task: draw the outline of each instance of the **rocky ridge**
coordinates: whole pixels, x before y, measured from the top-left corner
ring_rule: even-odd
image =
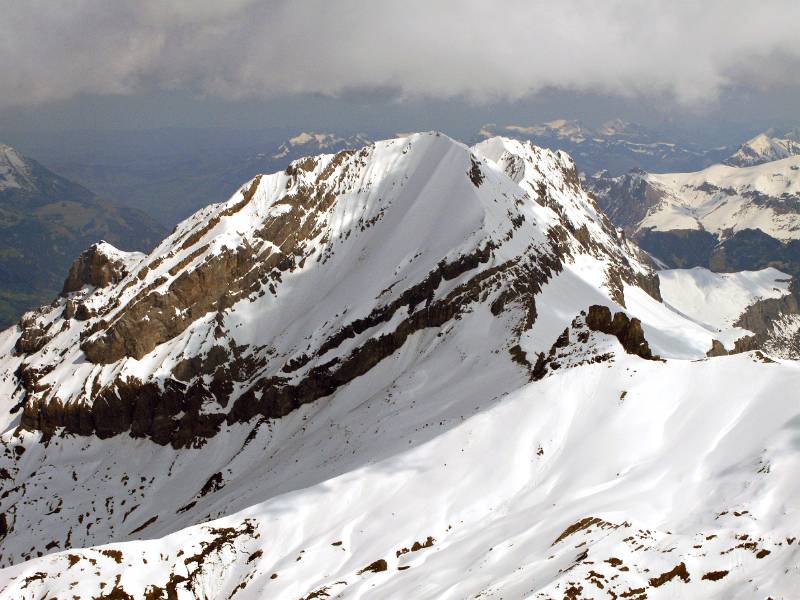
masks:
[[[631,248],[621,244],[613,227],[581,189],[573,162],[566,156],[505,139],[488,140],[471,151],[442,135],[428,134],[378,143],[360,150],[297,160],[283,173],[256,177],[228,202],[205,209],[182,224],[147,257],[108,259],[90,248],[72,267],[61,300],[21,321],[12,395],[22,412],[20,426],[52,435],[56,430],[105,438],[126,432],[178,447],[201,443],[222,425],[261,417],[279,418],[303,404],[330,395],[401,348],[411,335],[428,328],[441,328],[483,304],[496,316],[521,311],[512,329],[520,337],[536,321],[536,296],[544,285],[573,255],[586,254],[604,262],[605,284],[612,298],[624,305],[623,285],[639,285],[658,295],[656,279]],[[269,326],[258,343],[237,334],[237,313],[268,314],[281,304],[287,284],[337,294],[336,282],[321,272],[333,272],[355,252],[368,261],[386,260],[383,267],[412,260],[412,268],[379,275],[372,283],[374,302],[351,312],[348,305],[319,307],[314,337],[301,345]],[[423,252],[429,241],[420,240],[417,257],[364,254],[395,214],[402,219],[414,210],[433,218],[458,219],[453,211],[466,210],[455,239],[432,243],[436,251]],[[446,188],[402,206],[403,194],[427,183],[421,180],[437,162],[448,166]],[[85,383],[65,385],[58,375],[71,362]],[[141,368],[157,356],[157,368]],[[391,170],[380,171],[380,163],[392,164]],[[452,203],[461,195],[463,210]]]
[[[361,150],[299,160],[286,171],[251,180],[226,203],[209,207],[184,222],[149,256],[129,255],[100,244],[77,259],[62,296],[0,335],[0,419],[0,598],[82,597],[111,599],[380,597],[384,598],[499,597],[667,597],[744,598],[757,593],[779,597],[796,588],[797,531],[793,517],[797,486],[794,441],[796,364],[755,352],[707,359],[715,332],[661,303],[658,282],[636,248],[614,229],[581,185],[569,156],[500,138],[469,148],[432,132],[377,143]],[[25,334],[35,346],[16,347]],[[544,353],[546,373],[535,369]]]

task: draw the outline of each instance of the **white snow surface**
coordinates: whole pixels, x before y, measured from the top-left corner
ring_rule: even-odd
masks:
[[[102,254],[106,256],[109,260],[122,263],[129,270],[135,268],[146,256],[144,253],[136,251],[124,251],[117,248],[108,242],[103,240],[93,245]]]
[[[732,349],[732,344],[736,339],[753,333],[733,325],[749,306],[760,300],[770,298],[779,298],[788,294],[791,276],[771,267],[758,271],[749,271],[730,273],[715,273],[701,267],[696,267],[691,269],[667,269],[658,272],[662,297],[667,304],[715,333],[726,348]]]
[[[88,363],[80,348],[80,332],[96,321],[63,325],[64,298],[38,313],[37,323],[58,333],[31,357],[14,353],[19,327],[0,332],[0,401],[3,486],[0,508],[11,533],[0,540],[0,599],[95,598],[258,599],[611,598],[790,598],[800,586],[800,450],[799,364],[754,353],[707,359],[715,323],[727,323],[735,304],[783,289],[778,271],[737,275],[731,283],[698,274],[667,275],[665,282],[691,286],[668,295],[696,315],[657,301],[635,284],[624,282],[624,308],[611,286],[613,266],[625,265],[643,277],[651,272],[613,231],[579,185],[570,157],[506,139],[490,139],[470,149],[439,134],[420,134],[378,143],[345,157],[318,156],[309,172],[263,175],[250,202],[235,212],[249,184],[224,204],[207,207],[185,221],[119,284],[74,295],[92,308],[114,307],[105,319],[125,311],[139,290],[166,290],[175,277],[225,249],[258,244],[255,232],[283,211],[281,200],[324,173],[336,200],[325,214],[316,258],[284,276],[275,293],[242,299],[223,315],[224,329],[238,346],[267,347],[265,373],[326,340],[340,326],[390,301],[445,260],[453,260],[491,241],[498,245],[484,269],[543,254],[559,230],[564,236],[563,266],[535,294],[536,319],[525,332],[516,328],[531,306],[511,305],[496,315],[491,307],[502,287],[444,326],[416,331],[394,354],[332,394],[276,419],[229,424],[199,448],[175,449],[123,434],[107,439],[57,435],[44,444],[41,433],[18,430],[20,393],[14,374],[23,364],[46,373],[41,381],[64,402],[92,402],[92,389],[118,377],[165,378],[182,357],[201,355],[213,342],[214,314],[198,316],[189,328],[138,360],[126,358],[108,366]],[[593,303],[640,318],[650,347],[664,359],[651,361],[625,353],[615,337],[593,334],[603,359],[553,369],[539,382],[508,353],[515,338],[532,363]],[[357,335],[323,357],[328,361],[397,325],[394,321]],[[734,289],[723,316],[705,314],[714,301],[691,300],[725,293]],[[435,298],[444,297],[464,276],[437,288]]]
[[[639,224],[639,228],[652,228],[659,231],[704,229],[725,238],[731,233],[744,229],[758,229],[780,240],[800,239],[800,156],[792,156],[782,160],[741,168],[718,164],[694,173],[647,174],[645,178],[661,196],[659,203],[648,211],[647,215]]]
[[[774,137],[768,132],[764,132],[747,141],[725,162],[733,166],[746,167],[782,159],[800,154],[800,141],[789,138]]]

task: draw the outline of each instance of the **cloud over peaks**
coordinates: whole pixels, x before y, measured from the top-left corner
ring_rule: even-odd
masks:
[[[670,1],[596,0],[406,0],[402,3],[379,0],[114,0],[67,0],[63,2],[0,0],[0,82],[0,107],[66,99],[79,94],[125,94],[173,88],[232,98],[312,93],[333,95],[355,90],[391,89],[397,96],[466,97],[477,101],[520,98],[551,88],[632,96],[670,96],[685,104],[706,101],[728,87],[767,88],[800,85],[800,3],[795,0],[752,1],[740,0]]]

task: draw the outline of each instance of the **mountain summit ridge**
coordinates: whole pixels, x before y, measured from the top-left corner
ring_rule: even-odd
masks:
[[[535,163],[537,169],[516,174],[524,190],[479,154],[488,144],[476,147],[477,154],[444,135],[428,133],[376,143],[361,150],[301,159],[283,172],[254,178],[226,203],[206,208],[186,221],[115,285],[76,291],[39,316],[25,318],[20,339],[37,339],[23,372],[41,373],[21,389],[28,389],[22,424],[51,433],[55,426],[106,437],[126,429],[183,446],[216,430],[223,420],[249,419],[256,414],[279,417],[302,403],[331,393],[422,327],[442,326],[481,296],[493,295],[492,313],[529,296],[525,328],[535,320],[533,293],[562,266],[564,255],[590,251],[609,259],[606,286],[622,304],[622,284],[655,280],[626,246],[619,246],[616,233],[580,192],[575,165],[567,157],[508,140],[497,141],[504,157],[515,157],[504,169]],[[236,314],[271,312],[278,306],[289,323],[306,323],[313,335],[310,350],[290,345],[274,356],[260,352],[251,334],[235,334],[242,323]],[[70,377],[87,377],[113,409],[104,417],[80,417],[95,404],[85,393],[59,381],[59,367],[41,350],[51,346],[75,361],[88,360]],[[193,408],[176,421],[159,416],[159,403],[174,406],[189,384],[198,396]],[[282,295],[295,287],[329,297],[326,304],[293,308],[281,304]],[[364,334],[405,314],[398,330],[386,332],[385,349],[374,348]],[[154,387],[145,380],[139,362],[155,351],[159,357]],[[144,423],[136,415],[140,385],[157,405],[146,410]],[[56,333],[63,310],[86,318],[75,327]],[[259,333],[279,349],[282,331],[271,326]],[[453,288],[467,273],[488,268],[487,273]],[[199,335],[207,341],[187,353],[185,344]],[[93,365],[119,365],[99,378]],[[357,282],[362,298],[352,298],[347,281]],[[200,407],[210,401],[227,410],[211,412]],[[335,306],[349,314],[342,329]],[[214,352],[213,364],[194,354]],[[421,301],[441,312],[418,311]],[[350,338],[363,339],[367,345],[353,348]],[[331,350],[348,351],[331,362]],[[360,280],[363,269],[372,274],[370,282]],[[214,372],[216,384],[201,377]],[[364,296],[375,299],[362,308]]]
[[[797,496],[795,437],[786,427],[799,412],[790,390],[800,375],[797,364],[754,351],[708,359],[719,333],[663,304],[657,279],[644,254],[611,224],[582,185],[570,156],[501,137],[470,147],[434,132],[375,142],[358,150],[298,159],[282,172],[254,177],[225,202],[197,211],[146,256],[118,252],[108,244],[93,246],[75,260],[59,297],[0,334],[0,488],[0,598],[41,597],[132,598],[341,598],[568,597],[601,589],[623,597],[665,597],[677,587],[696,597],[727,598],[734,587],[780,595],[797,584],[797,574],[781,567],[797,558],[792,513],[768,499]]]
[[[15,149],[10,146],[0,143],[0,191],[10,188],[15,188],[30,187],[34,184],[31,177],[31,170],[29,165],[25,160]]]

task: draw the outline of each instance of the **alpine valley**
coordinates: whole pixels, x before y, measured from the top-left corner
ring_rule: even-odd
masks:
[[[22,155],[12,147],[0,143],[0,329],[14,323],[24,311],[36,304],[49,301],[58,291],[65,272],[76,255],[93,242],[104,239],[130,250],[150,250],[166,231],[152,219],[135,209],[111,203],[83,187],[49,170],[36,161]]]
[[[793,275],[775,261],[715,273],[710,258],[687,263],[639,250],[644,231],[702,231],[718,240],[757,230],[785,245],[797,232],[793,207],[798,156],[746,167],[716,166],[692,175],[648,175],[592,182],[592,188],[643,186],[641,212],[622,211],[600,194],[610,220],[583,186],[570,156],[504,137],[491,137],[470,148],[439,133],[420,133],[294,161],[282,172],[255,176],[224,203],[207,206],[186,219],[149,254],[123,252],[105,241],[92,244],[68,268],[60,295],[0,334],[0,599],[376,599],[503,598],[715,599],[792,598],[800,587],[800,424],[797,302]]]

